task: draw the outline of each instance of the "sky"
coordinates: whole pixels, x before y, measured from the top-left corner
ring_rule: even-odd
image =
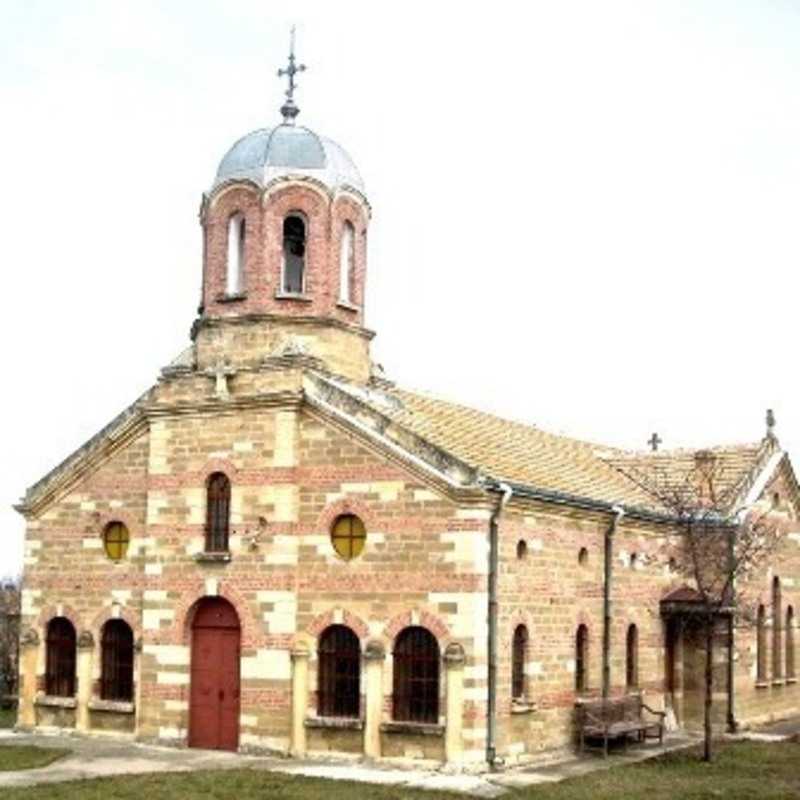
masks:
[[[201,272],[200,201],[228,147],[250,130],[278,123],[283,86],[274,73],[286,60],[289,27],[296,23],[299,59],[309,67],[299,78],[300,122],[342,144],[360,167],[372,207],[366,302],[367,325],[376,331],[373,356],[399,384],[563,433],[620,447],[644,448],[653,430],[672,448],[760,440],[767,407],[775,410],[779,440],[792,456],[800,446],[795,316],[800,178],[800,4],[792,0],[577,0],[484,3],[254,2],[247,0],[105,0],[0,0],[0,260],[4,285],[0,335],[3,346],[0,489],[0,576],[20,570],[24,521],[11,507],[29,487],[155,382],[159,370],[186,346],[199,297]]]

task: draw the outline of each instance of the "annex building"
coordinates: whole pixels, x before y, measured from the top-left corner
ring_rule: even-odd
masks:
[[[715,651],[715,708],[720,723],[744,725],[800,711],[795,659],[800,581],[800,497],[791,464],[771,430],[756,444],[687,452],[623,452],[567,438],[403,389],[373,368],[364,311],[370,207],[363,179],[344,148],[296,123],[293,55],[282,124],[247,134],[229,149],[202,201],[202,301],[188,348],[160,372],[154,386],[27,492],[17,508],[27,520],[21,632],[19,729],[68,729],[182,746],[295,754],[330,753],[425,760],[464,767],[521,761],[574,742],[575,703],[598,694],[605,673],[612,694],[639,693],[681,727],[702,720],[702,644],[681,618],[693,601],[692,588],[663,553],[677,526],[635,477],[655,468],[688,475],[710,460],[722,467],[732,504],[769,509],[787,530],[780,549],[753,580],[759,604],[756,627],[733,627]]]

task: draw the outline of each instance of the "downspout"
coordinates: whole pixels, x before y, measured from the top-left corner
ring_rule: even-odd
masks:
[[[736,537],[738,526],[731,530],[729,538],[729,550],[728,554],[729,564],[731,606],[734,606],[728,615],[728,642],[727,665],[728,701],[727,706],[727,724],[729,733],[736,733],[738,729],[735,706],[735,665],[734,661],[735,645],[735,616],[736,590],[735,579]]]
[[[610,692],[610,661],[611,639],[611,602],[613,567],[613,538],[618,524],[625,514],[624,509],[617,504],[611,508],[613,516],[605,534],[604,545],[604,582],[603,605],[603,630],[602,653],[602,699],[607,699]]]
[[[488,615],[488,635],[487,650],[488,670],[487,693],[487,726],[486,759],[489,769],[493,771],[496,767],[496,714],[498,631],[498,603],[497,594],[499,555],[499,519],[503,510],[511,498],[513,491],[511,487],[504,483],[499,483],[498,488],[503,492],[490,518],[489,531]]]

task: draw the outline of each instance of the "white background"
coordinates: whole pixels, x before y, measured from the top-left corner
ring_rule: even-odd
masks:
[[[285,63],[289,25],[297,22],[299,56],[310,68],[300,79],[301,122],[345,145],[362,171],[374,212],[370,235],[367,319],[377,333],[373,355],[399,383],[572,435],[626,447],[641,448],[655,429],[671,447],[758,440],[767,406],[775,409],[782,444],[792,452],[800,445],[795,323],[800,163],[800,4],[775,0],[438,3],[61,1],[0,0],[0,239],[3,457],[0,461],[0,575],[19,571],[23,522],[10,508],[26,488],[109,421],[155,380],[158,370],[187,345],[200,289],[199,203],[225,151],[241,134],[279,121],[282,86],[274,71]]]

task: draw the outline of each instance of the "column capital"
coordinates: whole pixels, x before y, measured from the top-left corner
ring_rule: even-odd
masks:
[[[307,659],[310,657],[310,651],[304,645],[300,645],[293,648],[290,653],[290,657],[292,661]]]
[[[461,666],[465,663],[466,658],[464,650],[461,644],[453,642],[446,647],[444,655],[444,661],[449,668]]]
[[[93,635],[90,630],[83,630],[79,635],[77,639],[77,649],[89,649],[93,648],[95,643]]]
[[[368,642],[365,648],[364,655],[365,660],[370,661],[381,661],[385,659],[385,649],[383,643],[378,640],[373,639]]]
[[[40,645],[40,640],[38,632],[33,628],[28,628],[21,633],[19,643],[21,647],[34,647]]]

